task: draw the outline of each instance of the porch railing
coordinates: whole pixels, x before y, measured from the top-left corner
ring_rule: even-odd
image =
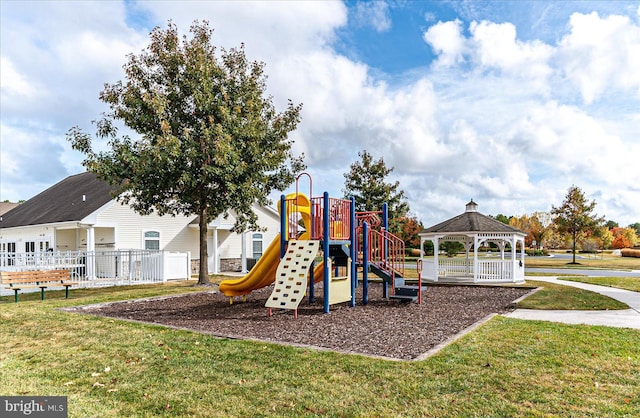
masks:
[[[178,279],[188,279],[190,275],[190,254],[151,250],[117,250],[93,252],[79,251],[27,253],[0,252],[0,271],[50,270],[55,269],[70,269],[73,280],[78,281],[80,285],[88,287],[93,286],[150,283],[155,283]]]

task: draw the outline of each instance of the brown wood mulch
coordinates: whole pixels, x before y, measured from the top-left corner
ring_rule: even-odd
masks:
[[[362,305],[362,286],[358,287],[356,305],[353,309],[346,303],[331,306],[330,314],[323,313],[322,286],[316,286],[316,303],[311,305],[305,298],[298,310],[298,318],[294,319],[292,311],[277,310],[270,318],[264,305],[272,290],[272,286],[255,291],[243,303],[242,298],[235,298],[232,305],[229,299],[215,290],[175,296],[113,303],[75,308],[75,311],[97,315],[158,324],[201,332],[221,337],[245,339],[295,345],[404,360],[420,359],[425,353],[491,314],[508,312],[514,309],[513,301],[530,292],[531,288],[496,286],[452,286],[430,285],[423,292],[422,304],[397,302],[382,298],[382,284],[369,285],[369,304]]]

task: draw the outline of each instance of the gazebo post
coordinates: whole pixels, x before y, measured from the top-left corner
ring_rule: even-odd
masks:
[[[512,244],[512,281],[515,281],[516,272],[517,272],[516,254],[517,250],[516,245],[517,239],[515,235],[513,235],[511,240]]]
[[[434,281],[436,282],[438,281],[439,269],[439,264],[438,255],[439,251],[438,236],[434,236],[433,238],[434,254]]]
[[[475,284],[478,280],[478,250],[477,252],[479,240],[478,234],[474,234],[474,267],[473,272],[474,270],[473,279],[473,280]]]

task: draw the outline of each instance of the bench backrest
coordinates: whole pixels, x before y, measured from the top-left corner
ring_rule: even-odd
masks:
[[[70,269],[57,269],[55,270],[42,270],[22,271],[0,272],[1,283],[6,285],[32,283],[55,282],[61,282],[70,279]]]

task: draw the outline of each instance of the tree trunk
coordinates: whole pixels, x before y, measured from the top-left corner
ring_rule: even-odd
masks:
[[[577,234],[574,230],[573,235],[573,243],[572,254],[573,254],[572,261],[573,259],[572,264],[576,264],[576,239]]]
[[[200,248],[199,255],[200,260],[199,265],[198,285],[206,285],[210,284],[208,272],[208,260],[207,237],[207,208],[204,204],[199,214],[199,244]]]

